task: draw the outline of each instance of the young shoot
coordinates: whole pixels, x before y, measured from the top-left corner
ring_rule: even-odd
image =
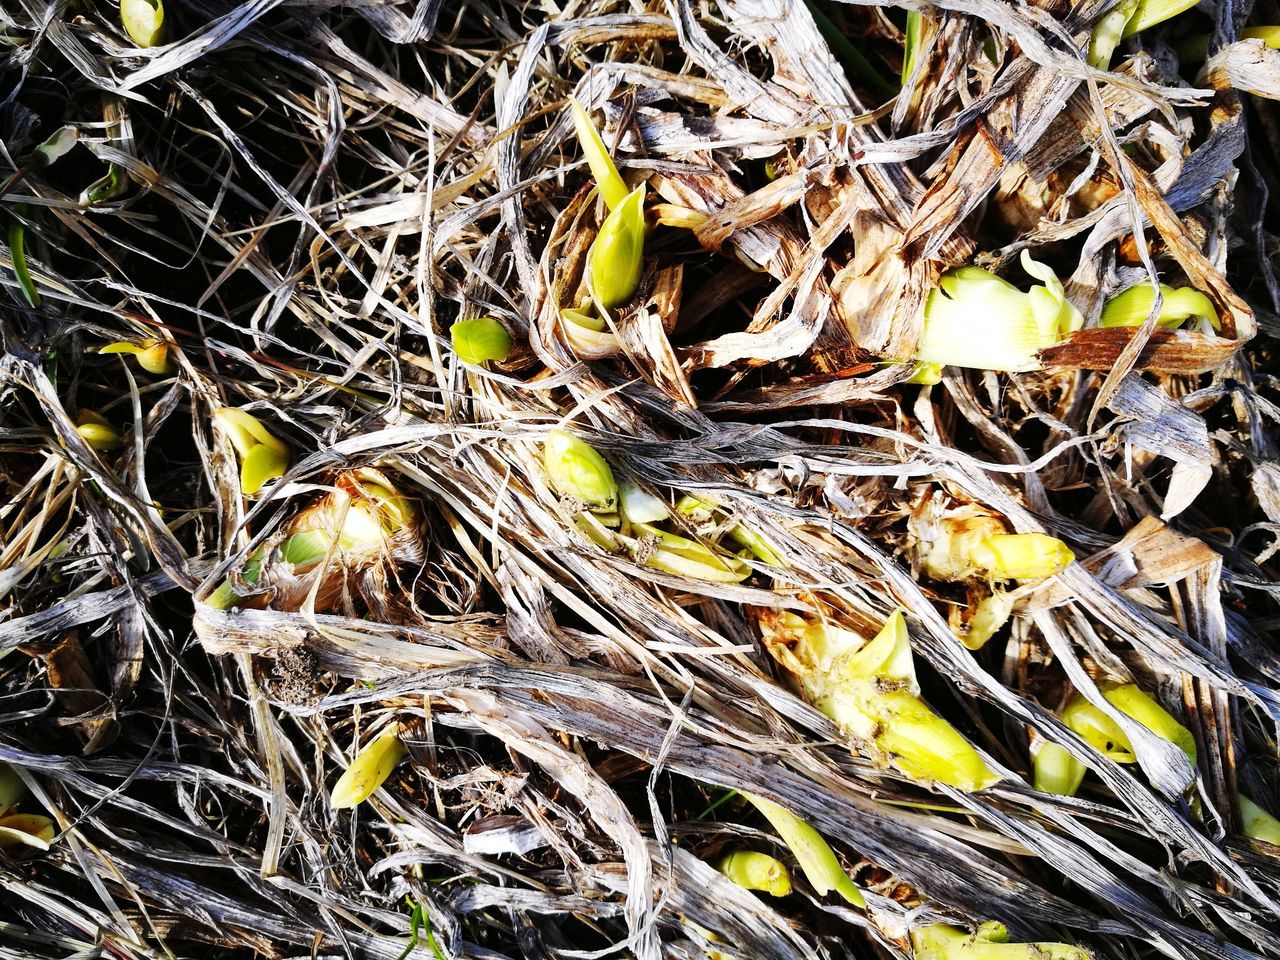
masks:
[[[1280,821],[1246,796],[1241,793],[1238,797],[1239,814],[1241,818],[1242,830],[1245,836],[1276,846],[1280,846]]]
[[[605,309],[612,310],[628,302],[639,287],[643,269],[645,226],[644,204],[646,189],[643,184],[627,195],[619,205],[606,217],[588,253],[588,280],[593,301]]]
[[[718,505],[706,499],[685,494],[676,504],[676,512],[697,524],[699,535],[716,536],[721,532],[763,563],[782,568],[786,565],[768,539],[753,529],[741,523],[730,523],[730,514]]]
[[[1132,683],[1103,689],[1103,697],[1121,712],[1157,735],[1177,745],[1195,767],[1197,753],[1194,736],[1150,696]],[[1098,751],[1115,762],[1125,764],[1136,762],[1137,758],[1130,740],[1118,723],[1099,708],[1078,695],[1062,712],[1061,721]],[[1056,794],[1074,795],[1083,781],[1086,771],[1085,765],[1056,744],[1042,743],[1033,760],[1036,789]]]
[[[793,614],[762,613],[759,620],[764,643],[773,657],[793,675],[807,700],[831,719],[861,752],[883,760],[914,780],[947,784],[970,793],[990,786],[1000,779],[968,741],[921,699],[905,620],[898,610],[870,642],[853,632],[819,620],[807,621]]]
[[[621,349],[617,337],[608,327],[605,320],[594,313],[591,299],[587,298],[578,308],[564,308],[560,315],[560,327],[567,345],[579,356],[588,359],[598,359],[614,355]]]
[[[1040,533],[1010,534],[1004,519],[977,505],[965,505],[947,511],[936,517],[924,516],[915,522],[917,539],[916,556],[924,572],[935,580],[960,581],[980,575],[991,581],[1003,580],[1037,581],[1059,573],[1074,560],[1073,552],[1060,540]]]
[[[1221,327],[1216,309],[1206,295],[1190,287],[1174,288],[1165,284],[1160,284],[1162,303],[1156,322],[1158,326],[1167,329],[1176,329],[1191,317],[1204,318],[1215,330]],[[1149,284],[1138,284],[1107,300],[1101,312],[1100,325],[1105,328],[1142,326],[1155,304],[1155,293]]]
[[[451,343],[456,356],[465,363],[479,366],[489,362],[503,362],[509,357],[512,347],[512,340],[505,327],[495,319],[486,317],[458,321],[450,327]]]
[[[1261,25],[1259,26],[1247,27],[1240,31],[1241,40],[1254,39],[1261,40],[1265,46],[1275,49],[1280,47],[1280,26],[1272,25]]]
[[[26,796],[27,788],[20,776],[9,764],[0,762],[0,816],[6,815]]]
[[[385,781],[394,769],[407,755],[407,749],[399,738],[404,729],[400,724],[396,724],[367,744],[357,755],[336,783],[331,793],[331,806],[336,809],[352,808],[369,798]]]
[[[56,824],[50,817],[36,814],[12,814],[0,818],[0,849],[6,850],[20,846],[32,847],[39,850],[48,850],[50,843],[57,834]]]
[[[224,407],[213,411],[214,423],[225,433],[241,458],[241,487],[245,496],[251,496],[260,491],[265,484],[284,475],[292,461],[288,446],[272,435],[257,418],[239,408]]]
[[[98,412],[83,407],[78,413],[76,419],[76,430],[91,448],[100,452],[107,452],[119,449],[123,444],[123,434]]]
[[[1090,66],[1103,70],[1108,69],[1115,49],[1120,41],[1167,20],[1195,6],[1198,0],[1122,0],[1096,22],[1090,38],[1087,60]]]
[[[831,848],[818,832],[802,820],[778,805],[762,797],[743,792],[743,796],[761,812],[791,851],[809,883],[820,896],[824,896],[833,890],[854,907],[865,908],[865,900],[861,892],[849,877]]]
[[[1023,534],[996,534],[983,539],[972,549],[970,556],[976,566],[980,567],[994,580],[1034,581],[1044,579],[1062,571],[1075,559],[1072,551],[1059,539],[1040,533]]]
[[[910,935],[914,960],[1092,960],[1091,952],[1083,948],[1059,942],[1009,943],[1007,931],[1002,924],[982,924],[976,933],[971,934],[960,928],[944,924],[934,924],[913,928]]]
[[[600,193],[610,211],[616,210],[623,202],[630,192],[618,171],[597,129],[582,106],[575,98],[570,103],[575,130]]]
[[[609,465],[595,448],[564,430],[551,430],[544,443],[543,454],[544,468],[553,488],[560,496],[577,500],[594,510],[614,510],[617,501],[618,487]]]
[[[1024,293],[1007,281],[983,269],[969,265],[945,273],[926,299],[923,328],[915,360],[925,364],[948,365],[997,371],[1024,372],[1041,369],[1038,352],[1056,344],[1083,325],[1083,315],[1066,299],[1063,286],[1051,269],[1022,252],[1023,270],[1043,283]]]
[[[716,864],[720,872],[743,888],[750,890],[764,892],[776,897],[788,896],[792,890],[790,875],[785,865],[774,857],[755,851],[740,850],[729,853]]]
[[[163,42],[165,21],[162,0],[120,0],[122,24],[130,37],[140,48],[147,49],[158,45]]]
[[[345,570],[368,571],[389,554],[402,533],[411,533],[417,528],[417,510],[381,472],[367,468],[341,475],[335,482],[336,490],[300,512],[289,522],[285,538],[274,548],[264,544],[249,557],[238,579],[251,588],[262,584],[264,570],[270,569],[276,580],[294,585],[291,595],[306,595],[315,576],[321,577],[316,606],[323,607],[341,591]],[[243,598],[229,577],[204,602],[215,609],[229,609],[240,604]],[[327,559],[332,565],[322,569]]]
[[[171,375],[175,370],[171,359],[169,347],[163,340],[149,339],[136,344],[128,341],[120,341],[109,343],[98,350],[99,354],[123,354],[135,356],[139,366],[147,372],[157,376]]]

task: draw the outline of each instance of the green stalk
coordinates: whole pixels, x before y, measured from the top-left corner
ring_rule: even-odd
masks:
[[[897,93],[897,88],[888,80],[883,77],[870,62],[818,8],[814,0],[804,0],[806,6],[812,16],[819,31],[830,47],[837,59],[861,81],[882,95],[891,96]]]
[[[904,36],[904,49],[901,83],[904,87],[914,70],[918,50],[923,19],[919,11],[912,10],[908,11]]]
[[[16,278],[27,302],[33,308],[40,308],[42,299],[32,279],[27,261],[25,250],[25,229],[21,223],[15,220],[10,223],[8,230],[8,244]]]
[[[293,535],[281,542],[278,548],[278,559],[291,565],[296,573],[304,573],[323,562],[329,551],[331,540],[329,534],[320,530],[308,530]],[[235,606],[240,598],[229,577],[205,601],[207,605],[217,609],[229,609]],[[266,558],[266,546],[261,546],[250,556],[240,577],[243,582],[251,586],[256,586],[260,580],[263,564]],[[339,546],[343,546],[343,538],[339,538]]]

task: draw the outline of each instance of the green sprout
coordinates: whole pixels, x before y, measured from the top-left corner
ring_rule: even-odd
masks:
[[[794,614],[768,612],[762,614],[759,621],[765,646],[776,660],[794,676],[807,700],[829,717],[858,748],[879,756],[907,776],[918,781],[943,783],[971,793],[989,786],[1001,779],[961,734],[921,700],[906,623],[900,610],[894,613],[870,642],[856,633],[819,620],[808,621]]]
[[[1088,60],[1090,66],[1104,70],[1109,68],[1112,56],[1120,41],[1167,20],[1195,6],[1198,0],[1121,0],[1118,4],[1098,21],[1094,27],[1089,41]]]
[[[288,446],[271,434],[257,418],[238,408],[224,407],[213,411],[214,422],[223,430],[241,458],[241,486],[245,495],[253,496],[267,483],[284,475],[292,459]]]
[[[738,850],[728,854],[718,862],[717,869],[728,878],[745,889],[764,892],[776,897],[786,896],[791,893],[792,887],[789,873],[785,865],[774,857],[756,851]]]
[[[1206,295],[1190,287],[1175,288],[1161,283],[1160,288],[1162,303],[1156,322],[1158,326],[1167,329],[1176,329],[1191,317],[1205,318],[1215,330],[1221,326],[1216,309]],[[1101,312],[1100,323],[1103,328],[1140,326],[1145,322],[1155,303],[1155,292],[1149,284],[1138,284],[1107,300]]]
[[[1025,271],[1043,283],[1024,293],[1009,282],[984,269],[972,266],[959,267],[943,275],[926,300],[923,328],[915,359],[923,363],[998,371],[1025,372],[1041,369],[1038,352],[1055,345],[1084,324],[1083,316],[1066,298],[1063,286],[1052,270],[1023,251],[1022,262]]]
[[[450,327],[451,342],[455,353],[459,359],[468,364],[481,365],[489,361],[504,362],[511,354],[512,340],[505,327],[495,319],[486,317],[458,321]]]
[[[163,41],[165,21],[163,6],[161,0],[120,0],[122,24],[130,37],[140,48],[147,49],[158,45]]]
[[[913,928],[910,935],[913,951],[913,960],[1092,960],[1092,954],[1084,948],[1057,942],[1008,943],[1008,933],[1003,924],[986,922],[973,934],[947,924],[935,924]]]
[[[841,865],[833,850],[815,829],[782,807],[762,797],[743,792],[743,796],[763,814],[792,852],[806,878],[818,894],[824,896],[834,890],[851,905],[861,908],[865,907],[865,898]]]
[[[385,781],[400,762],[406,757],[408,752],[400,737],[404,727],[394,723],[389,729],[368,743],[355,757],[334,786],[330,798],[331,806],[335,809],[352,808],[368,799]]]
[[[553,430],[548,434],[543,446],[543,459],[544,467],[553,487],[560,496],[576,499],[594,509],[611,510],[616,506],[618,487],[609,465],[595,448],[564,430]]]

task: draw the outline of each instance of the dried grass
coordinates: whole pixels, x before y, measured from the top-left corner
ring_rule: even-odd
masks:
[[[908,85],[889,103],[837,60],[804,4],[782,0],[354,5],[168,2],[172,45],[138,51],[118,27],[115,9],[23,0],[0,11],[0,135],[5,217],[24,225],[39,309],[25,303],[8,246],[0,247],[4,355],[0,362],[0,759],[18,766],[62,830],[49,852],[0,864],[0,945],[8,956],[400,957],[408,941],[409,899],[422,905],[445,957],[706,956],[769,958],[903,956],[910,923],[1001,919],[1020,937],[1078,940],[1103,958],[1280,956],[1280,858],[1239,836],[1237,789],[1275,810],[1279,667],[1274,553],[1280,531],[1274,218],[1280,54],[1236,39],[1250,5],[1226,0],[1126,44],[1112,73],[1088,69],[1078,51],[1107,2],[941,0],[926,7],[924,42]],[[931,704],[957,724],[1007,779],[978,795],[921,786],[860,756],[777,676],[752,627],[751,608],[813,609],[817,593],[852,626],[869,629],[904,607]],[[420,504],[427,526],[422,562],[390,568],[331,611],[217,610],[196,603],[349,467],[380,468]],[[728,586],[675,577],[591,546],[542,476],[539,439],[568,421],[626,476],[662,494],[707,494],[769,538],[788,565]],[[1005,268],[1025,249],[1052,263],[1092,325],[1046,354],[1047,371],[1009,376],[950,368],[937,387],[904,385],[921,309],[938,274],[959,262]],[[646,177],[660,200],[707,216],[695,231],[659,230],[642,307],[616,322],[616,346],[584,359],[557,332],[598,217],[565,107],[571,95],[602,111],[625,175]],[[947,623],[964,592],[913,570],[908,518],[939,491],[1068,540],[1083,562],[1022,596],[1010,629],[975,655]],[[723,792],[746,789],[785,804],[832,840],[869,894],[866,915],[800,892],[777,903],[744,892],[707,865],[733,845],[780,850],[758,818]],[[1138,770],[1095,755],[1054,716],[1065,690],[1131,678],[1181,708],[1201,747],[1197,778],[1177,749],[1148,735]],[[1221,334],[1093,326],[1106,296],[1156,272],[1207,291],[1225,320]],[[220,405],[244,406],[294,449],[296,462],[267,498],[243,499],[232,448],[210,425]],[[358,745],[390,719],[415,723],[410,762],[355,813],[332,811],[327,792]],[[860,2],[820,5],[886,78],[898,67],[901,9]],[[1080,799],[1042,795],[1027,787],[1029,729],[1089,756],[1095,783]],[[499,370],[463,369],[447,347],[450,322],[483,314],[503,319],[522,345]],[[178,372],[158,379],[96,346],[157,336],[172,344]],[[126,433],[121,451],[91,450],[72,422],[78,407],[96,408]],[[76,126],[80,144],[45,170],[31,166],[32,149],[62,123]],[[1211,31],[1209,64],[1178,75],[1171,43]],[[120,190],[88,205],[78,192],[114,170]]]

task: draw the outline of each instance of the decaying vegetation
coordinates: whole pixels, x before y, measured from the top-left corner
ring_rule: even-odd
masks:
[[[1257,957],[1280,955],[1277,592],[1280,499],[1275,191],[1280,190],[1280,7],[1273,2],[697,0],[334,4],[171,0],[89,5],[20,0],[0,7],[0,481],[0,945],[21,957],[914,957],[918,960]]]

